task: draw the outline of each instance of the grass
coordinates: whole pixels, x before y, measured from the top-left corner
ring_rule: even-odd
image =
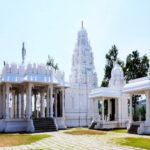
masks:
[[[111,132],[118,133],[127,133],[127,130],[125,129],[113,129],[115,130],[110,130]]]
[[[72,131],[68,131],[64,132],[65,134],[78,135],[102,135],[106,134],[106,133],[102,131],[88,130],[76,130]]]
[[[43,139],[46,138],[51,137],[48,135],[39,135],[23,134],[0,134],[0,140],[1,138],[0,143],[0,147],[6,147],[13,146],[24,145],[33,143]]]
[[[146,138],[138,138],[130,137],[128,138],[121,138],[115,139],[116,144],[127,146],[136,147],[137,148],[141,148],[145,149],[150,150],[150,139]]]

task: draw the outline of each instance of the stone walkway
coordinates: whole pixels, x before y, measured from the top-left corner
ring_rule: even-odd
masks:
[[[138,148],[136,148],[116,145],[115,142],[113,145],[111,141],[111,140],[115,138],[124,137],[139,137],[138,135],[134,135],[123,133],[116,133],[110,132],[106,135],[74,135],[66,134],[62,133],[65,131],[56,131],[58,132],[41,133],[44,134],[48,134],[52,136],[52,137],[44,139],[40,141],[29,145],[25,145],[13,147],[10,147],[0,148],[0,150],[28,150],[32,149],[37,150],[142,150]]]

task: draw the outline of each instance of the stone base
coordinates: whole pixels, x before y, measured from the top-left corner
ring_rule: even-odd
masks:
[[[0,132],[7,132],[5,133],[9,132],[13,132],[11,133],[16,132],[34,132],[34,128],[33,121],[32,119],[3,119],[1,120],[0,121]]]
[[[121,123],[117,121],[108,121],[104,122],[100,121],[101,122],[97,122],[97,125],[95,125],[94,129],[105,129],[103,130],[108,129],[112,129],[125,128],[127,127],[127,124],[124,122]]]
[[[141,122],[139,129],[138,127],[137,133],[140,135],[145,134],[146,135],[150,135],[150,122],[146,121],[142,123]]]
[[[65,123],[65,118],[61,117],[57,117],[56,120],[57,125],[57,129],[66,129],[67,127]]]
[[[66,121],[67,127],[84,127],[89,125],[91,121],[91,119],[87,119],[83,118],[81,119],[67,119]]]
[[[74,113],[76,114],[66,115],[66,120],[65,118],[67,127],[82,127],[89,126],[89,125],[91,122],[93,117],[88,115],[87,117],[86,113],[78,115],[80,114],[78,113]]]

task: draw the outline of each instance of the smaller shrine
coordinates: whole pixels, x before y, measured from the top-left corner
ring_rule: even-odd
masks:
[[[101,106],[102,110],[102,114],[97,116],[96,113],[97,115],[96,111],[93,115],[93,120],[90,126],[90,128],[99,129],[106,129],[119,128],[123,128],[127,127],[128,121],[128,94],[124,94],[123,92],[124,84],[125,86],[125,81],[123,71],[119,64],[116,62],[114,65],[114,66],[111,73],[111,78],[109,82],[109,87],[98,88],[93,90],[92,91],[89,95],[89,98],[95,102],[93,103],[97,103],[97,101],[100,101]],[[95,107],[93,111],[96,110]]]
[[[64,72],[58,70],[54,70],[52,67],[41,64],[32,64],[24,65],[24,61],[21,65],[14,63],[10,64],[6,63],[3,68],[0,77],[0,132],[23,132],[46,131],[51,131],[59,129],[63,129],[66,128],[65,121],[65,110],[64,106],[65,100],[65,90],[68,86],[64,79]]]
[[[130,116],[128,128],[128,132],[131,133],[136,132],[134,133],[143,134],[150,134],[150,69],[149,67],[148,73],[146,77],[140,78],[133,80],[129,81],[129,83],[125,85],[123,92],[130,95]],[[145,121],[134,121],[133,119],[133,115],[132,100],[132,96],[134,95],[145,95],[146,97],[146,117]]]

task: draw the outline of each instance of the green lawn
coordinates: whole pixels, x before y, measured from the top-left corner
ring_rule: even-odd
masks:
[[[150,150],[150,139],[146,138],[138,138],[131,137],[127,138],[122,138],[114,139],[116,143],[117,144],[126,146],[130,146],[134,147],[141,148],[145,149]]]
[[[0,134],[0,140],[1,138],[0,143],[0,147],[14,146],[23,145],[30,144],[36,142],[45,138],[47,138],[51,136],[44,134],[46,135],[39,135],[23,134]]]
[[[110,130],[111,132],[120,133],[127,133],[127,130],[125,129],[113,129],[115,130]]]

